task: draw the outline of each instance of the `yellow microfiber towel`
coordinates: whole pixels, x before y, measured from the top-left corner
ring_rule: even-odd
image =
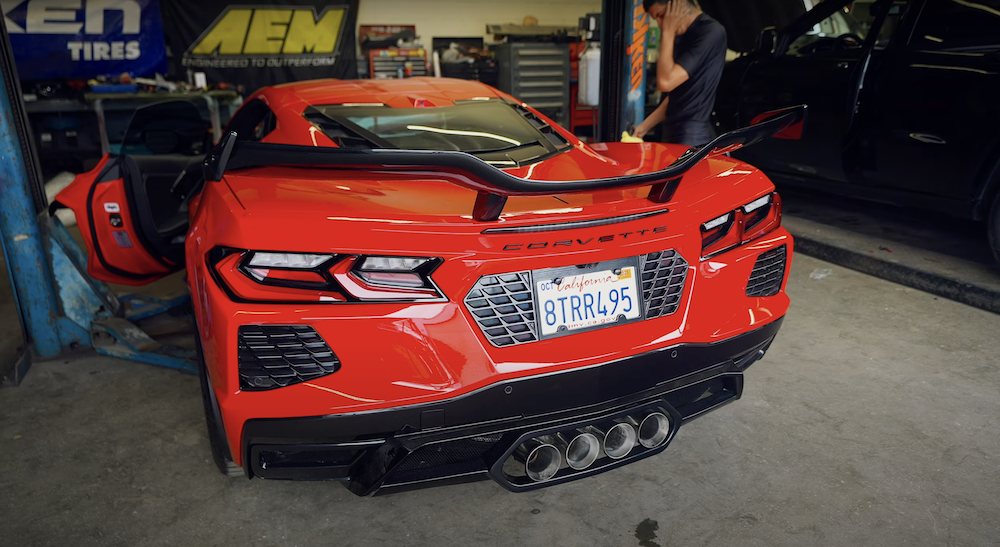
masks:
[[[627,132],[623,131],[621,139],[621,142],[626,143],[640,143],[644,142],[642,138],[635,137],[631,135]]]

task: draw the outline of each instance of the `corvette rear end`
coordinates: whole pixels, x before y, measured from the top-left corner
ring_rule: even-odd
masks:
[[[750,128],[727,134],[699,150],[653,144],[584,145],[523,105],[500,96],[499,108],[514,109],[547,137],[528,147],[517,133],[466,129],[410,119],[418,109],[365,111],[373,105],[300,105],[301,116],[337,146],[309,146],[284,140],[237,140],[238,129],[227,135],[205,161],[208,181],[194,200],[184,254],[204,359],[206,410],[216,458],[223,469],[230,460],[251,478],[339,480],[359,496],[442,482],[490,478],[511,491],[522,491],[586,477],[663,452],[684,423],[741,397],[744,371],[767,351],[790,303],[783,290],[791,259],[792,239],[781,226],[781,199],[763,173],[722,153],[789,129],[802,120],[802,109],[780,113]],[[446,149],[415,151],[399,146],[384,117],[405,114],[407,134],[432,132],[450,139],[505,139],[516,142],[468,153]],[[367,146],[350,146],[348,140],[362,138]]]

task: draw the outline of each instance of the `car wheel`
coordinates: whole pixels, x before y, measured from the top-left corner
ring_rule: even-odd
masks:
[[[994,199],[990,212],[988,220],[988,236],[990,245],[996,261],[1000,264],[1000,191],[998,191]]]
[[[199,372],[200,383],[208,433],[213,459],[219,470],[223,474],[230,477],[243,476],[244,472],[242,468],[235,464],[231,456],[228,443],[225,436],[220,413],[215,395],[209,380],[200,339],[200,335],[196,334],[196,350]]]

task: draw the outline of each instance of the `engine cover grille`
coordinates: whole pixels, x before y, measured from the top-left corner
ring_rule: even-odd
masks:
[[[640,257],[640,265],[643,297],[644,301],[645,317],[649,319],[673,314],[678,310],[685,283],[688,270],[688,263],[682,256],[673,249],[652,253]]]
[[[310,380],[336,372],[340,367],[340,361],[325,341],[312,327],[304,325],[282,326],[271,326],[243,325],[238,328],[238,359],[241,390],[256,391],[278,388]]]
[[[746,288],[746,295],[750,297],[765,297],[777,295],[780,290],[785,271],[786,259],[786,246],[782,245],[759,255],[755,263]]]
[[[531,272],[512,273],[482,276],[465,298],[464,303],[489,342],[496,347],[501,347],[533,342],[539,339],[536,329],[535,308]],[[646,320],[674,314],[679,308],[688,270],[688,262],[674,249],[638,256],[645,315]]]
[[[495,346],[499,347],[530,342],[537,340],[534,309],[535,307],[530,272],[482,276],[465,298],[465,304],[488,340]]]

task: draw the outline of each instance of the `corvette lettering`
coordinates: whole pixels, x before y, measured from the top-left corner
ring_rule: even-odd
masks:
[[[656,234],[666,232],[667,226],[659,226],[654,228],[606,235],[595,238],[581,239],[570,239],[564,240],[508,244],[503,247],[503,251],[513,251],[527,249],[540,249],[560,247],[575,247],[587,245],[594,243],[605,243],[614,241],[617,238],[626,239],[631,236],[637,236],[641,237],[649,233]]]

